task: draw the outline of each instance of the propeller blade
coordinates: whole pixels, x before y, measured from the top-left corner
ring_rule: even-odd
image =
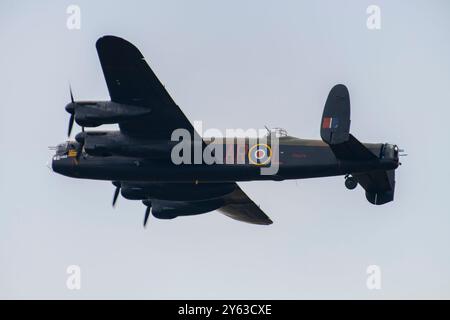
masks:
[[[114,193],[113,199],[112,206],[115,207],[120,191],[120,186],[117,186]]]
[[[68,137],[70,137],[74,122],[75,119],[74,114],[71,114],[69,121],[68,133]]]
[[[150,213],[151,207],[149,206],[147,206],[145,213],[145,214],[143,225],[145,229]]]
[[[70,94],[71,102],[74,103],[74,100],[71,86],[69,83],[69,88]]]

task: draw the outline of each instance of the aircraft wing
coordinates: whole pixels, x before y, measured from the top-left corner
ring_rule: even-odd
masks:
[[[149,138],[156,138],[170,139],[173,129],[182,128],[189,130],[191,135],[196,134],[192,125],[170,96],[149,66],[140,52],[136,47],[127,41],[121,38],[113,36],[103,36],[96,43],[96,47],[110,96],[112,101],[127,105],[135,105],[145,107],[151,110],[149,116],[139,118],[118,123],[123,133],[130,136]]]
[[[218,211],[231,218],[236,220],[253,224],[265,225],[269,225],[273,223],[273,221],[244,193],[240,187],[236,183],[236,189],[230,194],[225,197],[226,204],[218,210]]]
[[[208,184],[207,182],[199,185],[195,185],[195,188],[201,187],[205,191],[211,190],[211,193],[206,193],[204,199],[188,200],[165,200],[159,199],[156,192],[149,198],[152,208],[152,213],[155,217],[163,219],[170,219],[179,216],[184,216],[204,213],[216,210],[231,218],[236,220],[253,224],[266,225],[272,224],[271,220],[240,188],[236,183],[227,183],[230,193],[221,196],[216,194],[217,188],[221,189],[225,185],[218,183]],[[171,192],[177,194],[181,194],[189,191],[185,188],[194,188],[194,186],[161,183],[157,185],[160,193]]]

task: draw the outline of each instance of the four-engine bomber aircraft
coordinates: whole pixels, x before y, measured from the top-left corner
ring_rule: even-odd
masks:
[[[151,212],[155,218],[170,219],[180,216],[194,215],[217,210],[234,219],[255,224],[267,225],[272,223],[271,219],[236,185],[236,181],[297,179],[344,175],[346,188],[354,189],[358,184],[364,188],[367,200],[376,206],[394,200],[395,170],[399,165],[399,150],[396,145],[384,143],[360,143],[350,132],[350,103],[348,89],[343,84],[333,87],[326,101],[320,126],[321,140],[305,140],[277,133],[278,148],[277,157],[273,156],[270,144],[250,144],[250,139],[245,139],[243,144],[236,139],[230,146],[224,144],[225,154],[239,154],[239,146],[244,145],[245,162],[241,163],[187,164],[175,164],[170,157],[175,142],[171,140],[173,131],[180,128],[187,130],[192,136],[200,139],[202,148],[213,142],[201,139],[179,107],[172,99],[146,62],[139,50],[126,40],[112,36],[104,36],[97,41],[96,46],[110,96],[111,101],[74,101],[71,90],[71,101],[65,108],[71,114],[68,135],[70,136],[74,121],[83,128],[74,140],[57,145],[52,161],[52,171],[70,177],[111,181],[116,188],[113,200],[114,205],[120,193],[126,199],[141,200],[146,207],[144,227]],[[121,131],[84,131],[84,127],[93,127],[117,123]],[[276,160],[279,169],[274,175],[261,175],[261,168]]]

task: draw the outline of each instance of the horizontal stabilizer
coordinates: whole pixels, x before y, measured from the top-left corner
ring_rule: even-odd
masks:
[[[354,161],[375,160],[379,158],[351,134],[349,134],[349,138],[347,142],[339,143],[341,144],[331,145],[330,146],[337,159],[341,160]]]
[[[365,189],[366,193],[366,197],[369,202],[376,205],[381,205],[393,201],[394,197],[395,185],[395,170],[390,170],[386,171],[378,171],[361,174],[352,174],[357,180],[360,185]]]

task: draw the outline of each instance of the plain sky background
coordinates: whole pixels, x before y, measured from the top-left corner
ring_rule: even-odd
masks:
[[[450,1],[149,1],[0,1],[0,238],[0,298],[325,298],[450,298],[450,213],[448,207],[450,112]],[[346,191],[343,177],[279,182],[249,182],[240,185],[275,222],[270,226],[257,226],[236,222],[216,212],[166,221],[151,219],[146,230],[141,226],[145,208],[141,203],[119,199],[116,210],[111,208],[113,186],[108,182],[72,179],[52,173],[45,165],[52,155],[47,147],[65,140],[69,116],[63,108],[69,101],[68,82],[72,84],[76,100],[109,99],[94,42],[105,33],[120,36],[134,43],[190,120],[203,120],[205,128],[239,128],[284,127],[293,137],[319,138],[320,118],[328,91],[337,82],[349,86],[352,108],[352,133],[364,142],[394,142],[409,153],[398,170],[395,202],[376,207],[366,201],[363,190]],[[382,290],[369,291],[366,287],[366,267],[373,264],[382,267]],[[73,264],[81,266],[82,288],[78,292],[66,289],[66,267]],[[71,3],[81,7],[81,30],[70,31],[66,27],[66,8]],[[366,9],[371,3],[381,6],[381,30],[366,29]]]

